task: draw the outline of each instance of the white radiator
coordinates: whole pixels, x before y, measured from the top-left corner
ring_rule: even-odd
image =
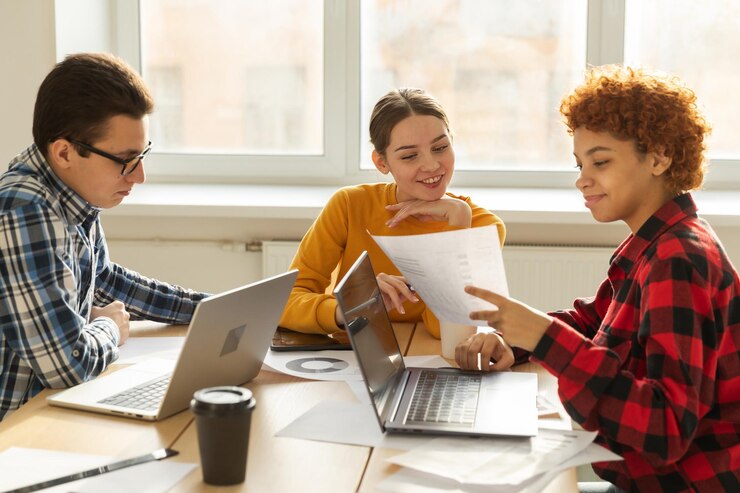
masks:
[[[291,263],[298,249],[300,241],[262,241],[262,274],[264,278],[279,274],[286,271]]]
[[[503,255],[510,295],[523,302],[544,311],[571,307],[574,298],[593,296],[601,281],[605,279],[609,260],[615,247],[601,247],[570,245],[512,245],[504,246]],[[297,251],[299,241],[263,241],[263,277],[285,272]]]
[[[578,297],[589,297],[595,295],[599,285],[606,277],[609,261],[615,247],[605,247],[546,245],[504,245],[503,255],[508,285],[511,296],[541,310],[546,311],[572,307],[573,300]]]

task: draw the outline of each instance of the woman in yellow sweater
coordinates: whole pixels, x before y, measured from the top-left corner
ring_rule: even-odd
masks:
[[[336,279],[341,279],[363,250],[367,250],[374,268],[392,321],[407,322],[422,320],[431,334],[439,338],[439,321],[408,288],[398,270],[381,250],[367,232],[374,235],[414,235],[481,226],[496,225],[502,245],[504,240],[505,230],[503,222],[489,211],[473,204],[468,197],[457,196],[446,192],[453,175],[455,159],[449,122],[444,110],[434,98],[418,89],[392,90],[378,101],[371,116],[370,135],[373,146],[372,159],[377,169],[385,175],[390,173],[395,183],[376,183],[345,187],[335,193],[304,237],[290,267],[300,271],[279,325],[298,331],[329,334],[342,330],[342,319],[335,297],[331,294],[332,274],[338,269]]]

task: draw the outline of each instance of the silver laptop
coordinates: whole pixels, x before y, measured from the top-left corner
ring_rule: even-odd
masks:
[[[435,369],[406,367],[367,253],[363,252],[334,290],[346,322],[346,329],[381,427],[384,431],[483,436],[533,436],[537,434],[537,375],[532,373],[504,372],[494,373],[468,372],[452,368]]]
[[[258,373],[298,272],[294,270],[270,278],[206,298],[197,305],[177,361],[152,358],[49,396],[47,402],[53,405],[153,421],[165,418],[188,407],[194,392],[205,387],[225,385],[240,385],[254,378]]]

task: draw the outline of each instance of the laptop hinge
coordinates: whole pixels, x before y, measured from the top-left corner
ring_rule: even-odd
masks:
[[[401,405],[402,399],[405,393],[405,389],[411,376],[410,371],[406,370],[402,372],[402,373],[397,384],[394,385],[395,391],[391,405],[389,416],[385,419],[389,422],[394,422]]]

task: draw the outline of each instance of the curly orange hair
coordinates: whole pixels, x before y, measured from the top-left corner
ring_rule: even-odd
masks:
[[[662,152],[673,160],[666,174],[667,182],[672,191],[677,194],[699,188],[702,184],[706,167],[705,156],[706,145],[705,140],[712,129],[697,107],[695,93],[684,85],[678,78],[647,73],[643,69],[624,67],[615,64],[589,68],[583,83],[562,99],[560,112],[571,136],[577,128],[582,127],[598,132],[608,132],[615,138],[634,141],[638,153]]]

